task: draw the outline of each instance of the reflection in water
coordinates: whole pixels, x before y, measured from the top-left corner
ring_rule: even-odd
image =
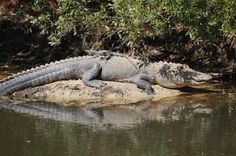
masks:
[[[225,103],[226,95],[218,96],[215,94],[207,95],[209,94],[198,94],[194,95],[188,95],[170,98],[166,98],[156,102],[146,101],[138,103],[128,105],[110,106],[105,106],[101,107],[102,104],[95,103],[89,105],[82,108],[78,107],[65,107],[52,104],[48,103],[18,102],[17,104],[7,101],[0,103],[0,108],[4,108],[10,110],[12,110],[19,113],[23,113],[50,119],[75,123],[86,125],[94,126],[99,128],[103,128],[107,126],[111,127],[122,128],[132,127],[138,124],[141,124],[146,121],[153,121],[169,122],[177,120],[184,120],[188,119],[192,116],[198,114],[210,114],[222,104],[220,103]],[[209,101],[207,100],[212,99]]]
[[[28,103],[14,104],[6,102],[1,102],[0,117],[0,146],[1,148],[0,155],[59,155],[89,155],[93,156],[114,155],[161,155],[179,155],[183,156],[196,155],[232,155],[236,153],[236,104],[235,93],[227,94],[198,94],[164,99],[155,103],[145,102],[131,105],[98,107],[96,103],[84,108],[70,107],[60,107],[52,104],[34,103]]]

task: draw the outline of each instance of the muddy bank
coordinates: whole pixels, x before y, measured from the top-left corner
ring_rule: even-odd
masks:
[[[106,82],[107,86],[101,89],[92,88],[84,85],[81,80],[71,80],[67,81],[60,81],[45,85],[33,88],[29,88],[25,90],[14,93],[13,99],[23,99],[36,101],[40,101],[51,102],[60,104],[65,105],[71,105],[79,103],[80,104],[85,104],[93,102],[100,102],[108,104],[127,104],[134,103],[145,100],[149,100],[156,101],[161,99],[165,97],[171,97],[183,94],[180,90],[168,89],[161,87],[157,85],[153,86],[155,93],[154,95],[149,95],[143,91],[137,88],[135,84],[115,82]]]

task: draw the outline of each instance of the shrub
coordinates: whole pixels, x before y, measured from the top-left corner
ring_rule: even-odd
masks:
[[[93,38],[95,41],[100,39],[104,33],[118,32],[122,32],[129,40],[133,44],[142,42],[146,38],[157,37],[162,32],[166,30],[174,29],[178,26],[184,27],[192,39],[200,41],[203,40],[208,40],[213,41],[225,35],[236,33],[236,1],[226,0],[148,0],[132,0],[128,1],[124,0],[115,0],[111,1],[105,0],[58,0],[58,7],[53,9],[45,9],[46,1],[40,0],[30,0],[29,3],[33,10],[41,14],[36,15],[32,23],[38,25],[41,29],[43,34],[48,34],[50,40],[52,45],[59,44],[62,37],[71,32],[75,35],[79,35],[83,38]],[[26,8],[21,6],[20,10],[24,10]]]
[[[94,37],[106,28],[105,26],[107,22],[105,19],[107,18],[106,13],[101,5],[99,11],[95,11],[87,7],[87,3],[90,2],[85,0],[80,2],[75,0],[58,0],[59,6],[56,10],[46,12],[42,12],[42,14],[32,23],[39,25],[42,30],[42,34],[49,34],[49,38],[51,46],[52,45],[59,44],[62,37],[69,33],[73,32],[74,35],[82,35],[82,37],[86,37],[93,34]]]
[[[170,11],[175,17],[177,19],[187,28],[192,38],[197,39],[207,39],[214,40],[221,35],[226,34],[235,33],[236,29],[236,1],[224,0],[187,0],[167,0],[166,5]]]
[[[160,0],[152,0],[148,1],[144,0],[133,0],[129,1],[123,0],[116,0],[112,6],[113,9],[116,14],[116,15],[113,21],[114,25],[113,25],[116,29],[120,29],[126,33],[130,37],[131,41],[137,42],[141,40],[146,36],[153,37],[157,36],[161,31],[165,28],[169,21],[169,17],[164,6],[163,5],[164,3]]]

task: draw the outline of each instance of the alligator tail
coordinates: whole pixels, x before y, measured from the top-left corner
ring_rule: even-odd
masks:
[[[58,69],[56,70],[45,70],[41,72],[37,72],[32,74],[24,75],[23,77],[19,77],[15,79],[12,79],[8,81],[1,84],[0,85],[0,95],[4,96],[9,95],[15,92],[29,87],[33,87],[53,82],[58,80],[62,80],[69,79],[74,77],[74,75],[72,71],[74,69]]]
[[[70,58],[63,60],[53,62],[43,65],[33,68],[31,68],[31,69],[20,72],[7,77],[4,79],[0,80],[0,84],[10,80],[15,79],[19,77],[21,77],[28,74],[32,73],[48,68],[52,66],[61,65],[59,64],[70,62],[77,61],[78,57],[73,57],[75,58]]]
[[[3,96],[12,94],[12,93],[29,87],[33,87],[41,85],[60,80],[64,80],[69,79],[76,78],[75,74],[77,73],[72,71],[79,65],[80,60],[85,59],[91,58],[91,56],[85,56],[83,57],[79,57],[71,58],[59,61],[33,68],[29,70],[18,73],[12,76],[6,78],[0,81],[0,95],[4,95]]]

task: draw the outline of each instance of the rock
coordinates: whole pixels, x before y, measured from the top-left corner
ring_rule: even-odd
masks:
[[[13,94],[13,99],[19,99],[50,102],[57,103],[63,105],[69,105],[78,104],[83,105],[88,103],[97,102],[109,104],[126,104],[135,103],[140,101],[149,100],[156,101],[161,99],[165,97],[176,96],[182,94],[182,92],[178,90],[172,89],[168,89],[161,87],[157,85],[153,86],[155,93],[154,95],[149,95],[142,90],[137,88],[135,84],[127,83],[116,82],[106,81],[107,85],[103,88],[99,89],[86,86],[84,84],[81,80],[70,80],[66,81],[60,81],[41,86],[32,88],[25,89],[25,90],[17,92]]]

